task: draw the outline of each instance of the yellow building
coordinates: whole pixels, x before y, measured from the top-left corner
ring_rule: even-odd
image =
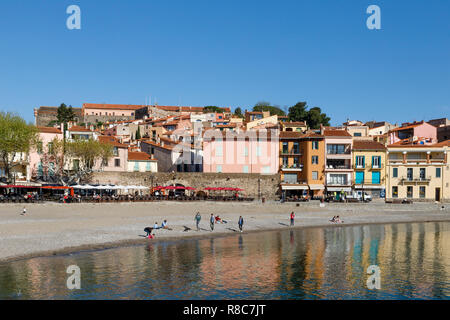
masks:
[[[448,159],[448,152],[450,149],[450,139],[442,142],[428,145],[414,144],[402,144],[400,143],[389,145],[387,149],[387,155],[388,165],[386,173],[386,200],[405,199],[416,201],[442,201],[446,202],[450,201],[450,167]]]
[[[352,150],[354,173],[353,189],[356,191],[360,191],[364,190],[367,193],[372,195],[372,198],[377,198],[384,197],[385,193],[386,161],[386,149],[383,144],[369,140],[354,140]]]
[[[289,122],[282,122],[280,123],[282,132],[283,131],[287,131],[287,132],[291,131],[298,132],[306,132],[307,130],[307,126],[306,122],[299,121],[295,122],[291,122],[293,121]]]

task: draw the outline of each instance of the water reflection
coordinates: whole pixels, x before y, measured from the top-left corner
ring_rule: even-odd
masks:
[[[450,232],[448,223],[424,223],[320,228],[251,234],[241,234],[234,236],[201,240],[184,240],[173,242],[150,242],[144,246],[122,248],[55,257],[38,258],[0,265],[0,298],[27,299],[51,298],[56,299],[268,299],[450,299]],[[74,263],[81,268],[81,290],[70,291],[66,287],[67,274],[66,268]],[[378,265],[381,270],[381,290],[366,289],[367,269],[369,265]]]

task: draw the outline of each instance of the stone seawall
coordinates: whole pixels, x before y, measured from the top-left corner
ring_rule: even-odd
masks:
[[[268,200],[278,198],[280,178],[279,174],[273,175],[245,174],[235,173],[177,173],[168,173],[160,172],[156,173],[126,172],[99,172],[93,174],[89,183],[124,185],[141,185],[150,187],[160,185],[174,185],[178,184],[195,188],[198,190],[208,187],[234,187],[244,189],[243,194],[250,197],[258,198],[258,196],[264,197]]]

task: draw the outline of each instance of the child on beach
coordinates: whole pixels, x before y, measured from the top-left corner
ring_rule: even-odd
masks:
[[[294,226],[294,220],[295,216],[294,212],[291,212],[290,217],[290,225],[293,226]]]

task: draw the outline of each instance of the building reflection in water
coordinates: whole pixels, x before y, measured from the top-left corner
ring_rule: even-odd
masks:
[[[416,223],[383,225],[313,228],[284,231],[245,234],[200,240],[185,240],[162,242],[150,242],[145,246],[138,246],[44,258],[37,258],[0,265],[0,298],[17,298],[17,292],[21,293],[20,298],[30,299],[49,298],[76,299],[102,298],[107,299],[198,299],[248,298],[261,299],[345,299],[449,298],[450,236],[448,223]],[[71,291],[66,288],[67,277],[66,268],[73,264],[80,266],[82,289]],[[369,275],[365,272],[370,265],[378,265],[381,270],[381,290],[368,290],[365,285]]]

